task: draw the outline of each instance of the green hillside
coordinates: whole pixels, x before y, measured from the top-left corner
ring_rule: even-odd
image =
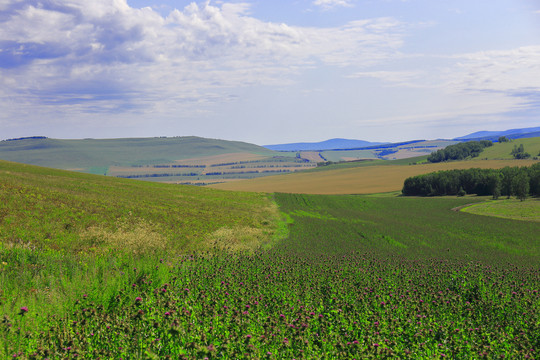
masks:
[[[0,159],[22,163],[62,169],[81,169],[81,171],[104,174],[109,166],[130,166],[171,163],[177,160],[232,153],[250,153],[273,156],[274,152],[259,146],[242,142],[209,139],[191,136],[190,137],[150,138],[100,139],[66,140],[54,139],[28,139],[4,141],[0,141]]]
[[[114,240],[131,242],[132,238],[140,237],[140,244],[134,244],[132,250],[127,243],[120,250],[139,252],[138,247],[152,247],[148,241],[155,244],[156,249],[199,249],[209,245],[214,233],[222,233],[224,228],[234,233],[244,231],[258,235],[260,240],[270,241],[277,216],[275,207],[267,196],[247,193],[240,194],[188,186],[177,186],[112,178],[0,161],[0,240],[3,247],[26,245],[70,252],[110,249],[116,251]]]
[[[531,138],[515,139],[508,142],[498,143],[494,143],[492,147],[485,148],[479,157],[483,159],[513,159],[511,152],[515,145],[519,147],[519,145],[523,143],[525,152],[527,152],[533,157],[538,157],[540,152],[540,136],[535,138]]]

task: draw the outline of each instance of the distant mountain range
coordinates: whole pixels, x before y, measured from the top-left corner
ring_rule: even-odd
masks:
[[[367,147],[376,145],[385,144],[380,142],[372,142],[360,140],[356,140],[337,138],[335,138],[320,142],[308,142],[292,143],[269,145],[264,145],[265,148],[276,151],[316,151],[325,150],[348,149],[353,149]]]
[[[501,136],[505,136],[510,139],[528,138],[535,137],[540,137],[540,127],[533,127],[529,128],[524,128],[512,129],[501,131],[483,131],[475,132],[465,136],[454,138],[454,140],[468,140],[466,141],[475,140],[497,140]]]
[[[276,151],[313,151],[336,150],[353,149],[372,148],[379,145],[392,144],[387,142],[372,142],[361,140],[335,138],[319,142],[306,142],[290,143],[267,145],[263,145],[264,148]],[[510,139],[528,138],[535,137],[540,137],[540,127],[532,127],[530,128],[520,128],[501,131],[482,131],[476,132],[463,136],[452,139],[456,141],[487,140],[497,141],[500,136],[505,136]],[[396,143],[395,146],[402,144]]]

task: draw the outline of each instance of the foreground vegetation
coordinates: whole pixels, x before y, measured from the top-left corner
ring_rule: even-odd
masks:
[[[12,235],[3,238],[0,250],[0,283],[3,318],[0,324],[0,357],[27,359],[176,359],[227,358],[331,358],[538,358],[540,346],[540,284],[538,235],[540,223],[502,219],[449,211],[453,208],[485,198],[422,198],[275,194],[274,198],[288,224],[289,236],[284,240],[284,223],[279,223],[266,195],[231,193],[101,178],[2,164],[2,197],[8,201],[0,227]],[[133,217],[152,226],[145,242],[156,238],[167,247],[130,247],[128,241],[119,245],[113,234]],[[40,227],[49,222],[57,225],[47,229],[58,240],[46,241]],[[268,237],[247,248],[238,245],[266,232]],[[100,233],[83,234],[95,227],[107,230],[110,242]],[[76,216],[67,230],[63,225],[69,216]],[[5,222],[13,211],[23,217]],[[45,215],[59,208],[62,214]],[[128,229],[125,239],[133,238]]]

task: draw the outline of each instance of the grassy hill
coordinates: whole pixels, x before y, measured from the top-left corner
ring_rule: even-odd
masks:
[[[250,153],[270,156],[275,154],[274,152],[259,146],[242,142],[209,139],[191,136],[190,137],[152,138],[98,139],[71,140],[49,139],[25,139],[0,142],[0,159],[17,162],[62,169],[78,169],[82,171],[102,174],[111,166],[131,166],[172,163],[178,160],[233,153]]]
[[[527,152],[533,157],[538,157],[540,150],[540,137],[531,138],[515,139],[508,142],[498,143],[494,143],[493,146],[487,148],[483,150],[479,157],[484,159],[513,159],[511,152],[514,146],[517,145],[523,144],[525,152]]]
[[[209,247],[214,235],[223,233],[223,228],[237,235],[244,231],[257,235],[260,240],[270,241],[272,229],[276,225],[277,211],[268,196],[257,194],[237,194],[196,187],[176,186],[112,178],[0,161],[0,239],[2,247],[29,246],[71,252],[113,250],[139,251],[138,247],[177,250],[185,250]],[[127,242],[119,249],[114,241]]]

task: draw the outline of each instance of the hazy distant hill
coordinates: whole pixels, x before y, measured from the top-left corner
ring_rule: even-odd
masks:
[[[320,150],[343,149],[347,149],[360,148],[369,146],[383,144],[379,142],[372,142],[360,140],[356,140],[337,138],[335,138],[320,142],[310,142],[292,143],[269,145],[264,145],[265,148],[277,151],[313,151]]]
[[[477,132],[464,136],[455,138],[454,140],[497,140],[501,136],[505,136],[511,139],[525,138],[540,137],[540,127],[532,127],[530,128],[522,128],[512,129],[501,131],[481,131]]]
[[[111,166],[133,166],[153,164],[170,163],[177,160],[233,153],[249,153],[272,156],[274,152],[263,147],[243,142],[219,140],[191,136],[187,137],[134,138],[112,139],[93,139],[63,140],[38,137],[0,141],[0,159],[22,163],[62,169],[78,169],[91,172],[102,173],[98,168],[107,168]]]

